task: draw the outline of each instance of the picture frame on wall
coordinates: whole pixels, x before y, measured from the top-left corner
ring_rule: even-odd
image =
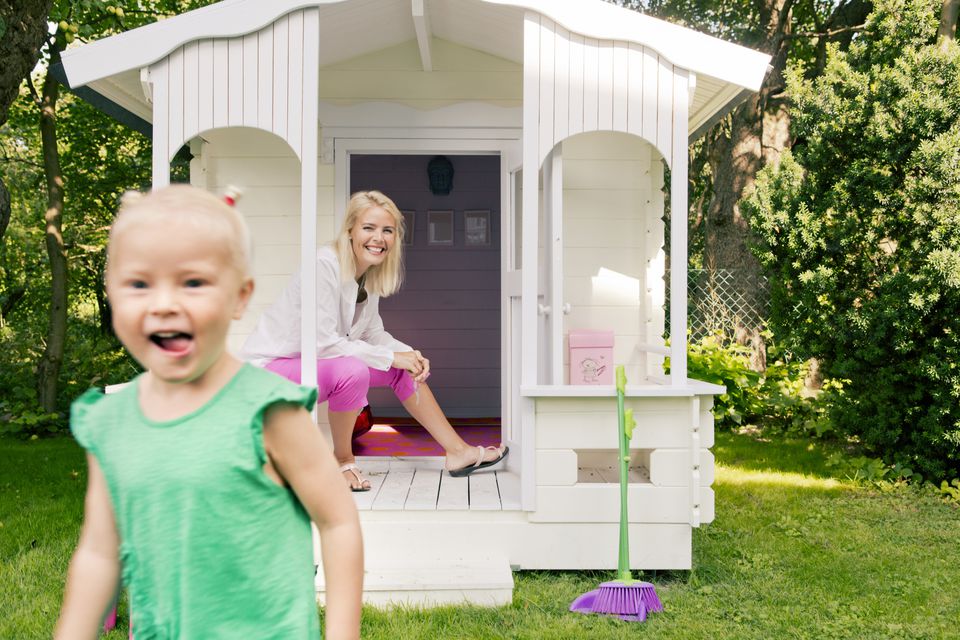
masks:
[[[427,217],[427,225],[428,245],[454,245],[454,222],[452,210],[429,210]]]
[[[491,216],[489,210],[466,210],[464,213],[464,242],[465,246],[489,246],[491,243]]]
[[[414,243],[415,219],[416,219],[415,210],[405,209],[401,210],[404,220],[405,232],[403,244],[406,246],[412,246]]]

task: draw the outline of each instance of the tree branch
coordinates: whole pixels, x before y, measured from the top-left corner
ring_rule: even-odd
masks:
[[[784,35],[784,39],[789,40],[804,38],[824,38],[829,39],[841,34],[847,33],[860,32],[864,31],[865,25],[861,24],[856,26],[846,27],[829,30],[822,32],[800,32]]]

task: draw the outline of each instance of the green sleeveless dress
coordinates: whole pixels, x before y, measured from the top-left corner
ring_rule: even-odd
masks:
[[[315,596],[310,519],[293,492],[271,480],[262,470],[266,457],[262,436],[263,412],[274,403],[292,403],[311,409],[316,402],[317,390],[295,385],[277,375],[246,364],[205,406],[177,420],[156,423],[143,417],[137,400],[140,377],[116,394],[106,396],[93,389],[73,402],[70,427],[77,441],[96,458],[106,478],[121,542],[122,579],[129,592],[135,640],[170,639],[317,639],[320,635]]]

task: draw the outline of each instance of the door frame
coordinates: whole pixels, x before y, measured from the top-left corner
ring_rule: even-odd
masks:
[[[497,155],[500,159],[501,259],[500,269],[501,327],[500,364],[501,372],[501,436],[504,442],[522,454],[522,439],[515,404],[518,396],[510,388],[516,386],[519,392],[519,372],[514,372],[511,354],[510,284],[514,279],[509,272],[511,264],[509,258],[514,250],[512,229],[513,219],[511,184],[511,169],[519,166],[521,155],[521,129],[491,129],[479,127],[427,128],[407,127],[397,130],[367,129],[363,138],[356,127],[339,128],[325,127],[323,133],[331,148],[334,167],[334,227],[340,228],[350,194],[350,158],[352,154],[418,155]],[[521,475],[523,454],[508,457],[508,469]]]

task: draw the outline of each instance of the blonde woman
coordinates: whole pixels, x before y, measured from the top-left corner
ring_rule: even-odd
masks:
[[[407,411],[445,448],[445,467],[452,476],[463,476],[501,462],[508,453],[507,447],[472,447],[462,440],[447,420],[425,380],[430,374],[430,361],[417,350],[393,338],[384,327],[378,311],[379,299],[397,292],[402,280],[403,216],[391,199],[378,191],[362,191],[351,196],[340,233],[331,245],[320,248],[317,255],[317,377],[320,401],[327,401],[335,455],[352,491],[369,491],[370,484],[356,464],[351,445],[353,426],[358,413],[367,404],[366,393],[371,386],[390,386]],[[296,382],[300,382],[300,320],[301,278],[297,273],[270,309],[264,312],[242,350],[242,357]]]

